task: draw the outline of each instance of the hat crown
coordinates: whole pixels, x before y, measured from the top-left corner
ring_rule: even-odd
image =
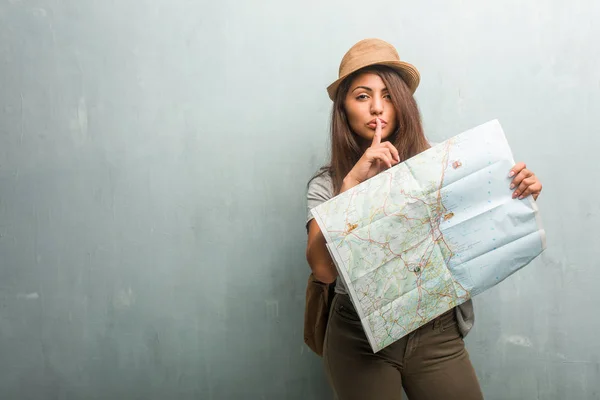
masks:
[[[343,80],[347,78],[353,73],[366,67],[373,65],[382,65],[390,68],[396,71],[408,86],[413,94],[420,82],[420,75],[417,69],[411,64],[401,61],[397,51],[394,46],[380,39],[372,38],[361,40],[350,48],[343,57],[339,66],[338,79],[332,83],[326,89],[331,100],[335,99],[337,90]]]
[[[344,56],[340,64],[339,71],[339,77],[345,76],[349,73],[368,65],[388,61],[400,61],[398,53],[392,45],[380,39],[364,39],[352,46]]]

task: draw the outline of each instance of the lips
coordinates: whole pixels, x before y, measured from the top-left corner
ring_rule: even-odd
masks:
[[[371,128],[371,129],[375,129],[377,125],[376,120],[377,119],[374,119],[367,123],[367,126]],[[388,123],[384,120],[380,118],[382,128],[384,128],[387,124]]]

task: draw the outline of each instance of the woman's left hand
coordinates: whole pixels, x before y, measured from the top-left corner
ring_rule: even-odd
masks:
[[[513,166],[509,173],[509,177],[514,177],[511,184],[510,189],[515,189],[513,193],[512,197],[522,199],[531,194],[536,201],[542,189],[542,184],[532,171],[528,170],[524,162],[519,162]]]

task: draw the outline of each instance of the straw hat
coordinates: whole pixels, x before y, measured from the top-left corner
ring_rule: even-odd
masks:
[[[396,50],[391,44],[379,39],[370,38],[362,40],[352,46],[344,56],[340,64],[339,71],[339,78],[326,88],[331,99],[334,100],[337,89],[342,81],[350,74],[362,68],[373,65],[382,65],[390,67],[398,72],[410,89],[413,94],[420,82],[420,75],[417,69],[411,64],[401,61]]]

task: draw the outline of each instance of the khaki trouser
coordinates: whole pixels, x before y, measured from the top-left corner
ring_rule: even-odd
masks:
[[[365,335],[357,314],[348,296],[337,294],[333,301],[324,344],[324,358],[326,371],[331,385],[339,400],[397,400],[402,398],[402,386],[410,400],[459,400],[484,399],[479,384],[458,328],[454,310],[446,313],[378,352],[374,354]]]

